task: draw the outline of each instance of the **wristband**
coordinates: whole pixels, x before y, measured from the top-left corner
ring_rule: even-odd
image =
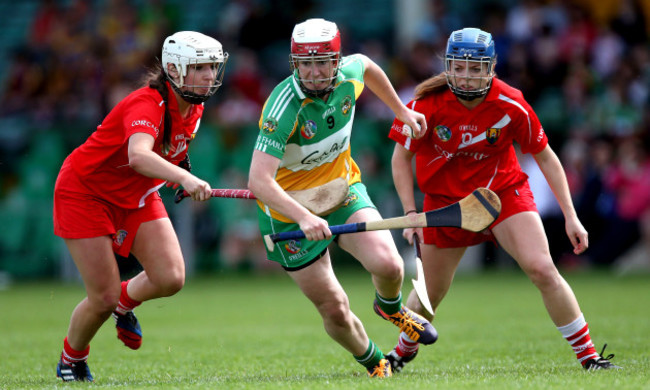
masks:
[[[404,215],[407,215],[414,212],[417,213],[417,210],[415,209],[410,210],[406,211]]]

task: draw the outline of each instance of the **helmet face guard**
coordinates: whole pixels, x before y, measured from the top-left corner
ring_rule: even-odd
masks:
[[[496,54],[491,34],[476,28],[467,28],[455,31],[449,36],[445,59],[445,73],[448,85],[451,90],[458,98],[469,101],[485,96],[488,92],[495,74]],[[472,87],[471,89],[460,87],[461,84]],[[463,71],[460,75],[457,71],[457,67]]]
[[[228,54],[223,52],[221,44],[215,39],[197,32],[183,31],[174,34],[166,39],[162,51],[162,66],[173,89],[187,102],[193,104],[200,104],[208,100],[218,89],[222,85]],[[191,77],[194,73],[188,77],[190,69],[209,65],[214,73],[214,82],[210,85],[205,85]],[[172,64],[178,72],[178,81],[170,75],[168,64]]]
[[[341,53],[340,49],[341,43],[339,31],[335,23],[319,19],[310,19],[295,26],[292,34],[291,45],[290,63],[293,76],[304,93],[310,96],[321,97],[331,92],[334,88],[340,65]],[[304,77],[301,71],[306,72],[313,77]],[[316,88],[320,84],[325,84],[320,88]]]
[[[290,60],[293,76],[298,82],[302,91],[308,95],[320,97],[325,95],[333,90],[335,85],[335,81],[338,75],[340,60],[340,53],[330,53],[321,55],[317,54],[304,56],[291,54]],[[320,78],[302,78],[300,70],[306,68],[311,69],[311,74],[322,74],[328,75]],[[314,86],[326,83],[323,88],[317,89]]]

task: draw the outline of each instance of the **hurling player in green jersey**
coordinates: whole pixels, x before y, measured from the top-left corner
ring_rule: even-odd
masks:
[[[341,38],[336,24],[322,19],[310,19],[295,26],[291,41],[291,75],[276,87],[265,104],[260,120],[260,133],[253,153],[248,186],[258,199],[259,226],[262,234],[299,229],[305,233],[306,239],[277,243],[273,251],[267,251],[268,259],[280,263],[321,315],[326,332],[366,368],[371,377],[386,377],[392,375],[391,367],[381,351],[367,335],[361,322],[350,309],[348,297],[334,274],[327,246],[333,241],[356,258],[371,274],[376,291],[374,310],[381,317],[395,324],[415,341],[431,345],[437,338],[437,333],[428,321],[402,305],[401,288],[404,276],[403,263],[389,231],[374,231],[333,237],[328,225],[377,220],[382,218],[367,194],[357,164],[352,160],[350,152],[350,137],[357,99],[366,84],[398,117],[415,130],[413,136],[420,139],[427,130],[424,116],[407,108],[400,100],[384,71],[375,63],[364,55],[341,56]],[[350,192],[342,207],[324,216],[316,216],[288,195],[287,191],[304,190],[324,184],[338,178],[344,178],[350,186]]]

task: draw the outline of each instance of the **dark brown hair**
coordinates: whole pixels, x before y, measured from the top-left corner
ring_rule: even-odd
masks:
[[[163,153],[165,154],[171,149],[171,124],[172,126],[171,116],[168,107],[169,91],[167,85],[167,77],[161,65],[157,64],[146,74],[143,85],[157,90],[160,94],[165,104],[165,109],[163,125],[163,144],[162,142]]]

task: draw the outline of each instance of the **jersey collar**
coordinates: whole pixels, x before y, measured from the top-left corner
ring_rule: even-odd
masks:
[[[496,76],[492,78],[490,89],[484,100],[489,101],[498,100],[501,91],[500,90],[499,85],[498,87],[499,82]]]
[[[307,98],[307,97],[302,91],[296,79],[293,75],[290,76],[292,87],[292,88],[297,95],[298,97],[299,95],[300,100],[303,100]]]

